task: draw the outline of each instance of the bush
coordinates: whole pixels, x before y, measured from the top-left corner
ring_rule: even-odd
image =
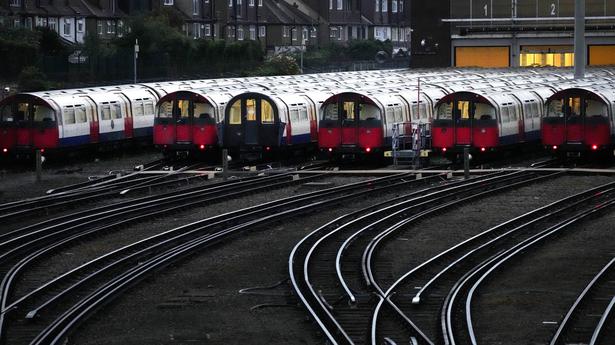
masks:
[[[0,77],[7,78],[16,78],[22,70],[27,66],[31,66],[37,63],[40,58],[39,45],[40,33],[24,29],[19,29],[7,28],[0,26],[0,61],[2,61],[2,69],[0,69]]]
[[[36,67],[29,66],[23,69],[19,75],[18,80],[18,85],[19,89],[23,92],[40,91],[46,90],[50,87],[45,75]]]
[[[300,73],[300,68],[295,58],[291,56],[285,55],[276,55],[268,60],[260,67],[256,71],[256,75],[294,75]]]

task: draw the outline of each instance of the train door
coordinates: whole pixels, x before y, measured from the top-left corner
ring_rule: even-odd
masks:
[[[175,140],[177,144],[183,144],[192,143],[193,140],[192,135],[192,102],[187,99],[177,99],[175,102],[176,105],[174,109],[175,127]]]
[[[259,123],[261,122],[260,105],[257,104],[257,100],[253,98],[247,98],[243,104],[243,123],[244,143],[248,145],[257,145],[259,142]],[[287,134],[290,139],[291,133],[287,133]],[[288,125],[287,129],[291,127]]]
[[[515,103],[511,109],[511,111],[513,111],[517,114],[518,124],[518,142],[525,142],[526,138],[525,119],[526,115],[526,111],[524,111],[523,106],[521,103]]]
[[[125,125],[122,112],[120,105],[117,101],[113,101],[109,102],[100,102],[98,106],[99,125],[101,141],[109,141],[122,139],[124,136]]]
[[[90,143],[97,143],[101,140],[99,139],[100,133],[98,117],[96,110],[96,106],[88,99],[84,99],[88,104],[85,105],[85,109],[88,120],[89,126],[89,139]]]
[[[585,135],[585,119],[582,113],[582,101],[581,97],[570,97],[565,99],[564,107],[566,108],[564,112],[566,114],[565,119],[565,125],[566,141],[573,143],[580,143],[584,141]]]
[[[341,104],[339,108],[341,112],[340,116],[341,124],[341,145],[358,145],[359,120],[357,114],[358,116],[358,107],[359,103],[357,97],[351,97],[353,98],[342,99]]]
[[[119,108],[120,108],[123,114],[124,122],[124,138],[133,138],[134,134],[134,121],[131,103],[128,98],[127,98],[120,94],[122,101]]]
[[[454,137],[455,137],[454,141],[456,145],[472,145],[472,132],[474,112],[473,102],[465,100],[456,100],[452,110],[453,121]]]
[[[26,146],[28,147],[32,145],[32,117],[31,110],[28,103],[17,103],[15,111],[15,121],[17,126],[16,135],[16,142],[17,146]]]

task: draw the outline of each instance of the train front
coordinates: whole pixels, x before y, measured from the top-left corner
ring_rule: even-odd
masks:
[[[290,137],[290,132],[284,137],[285,131],[290,131],[290,124],[287,125],[285,117],[281,117],[281,112],[273,98],[262,93],[252,92],[245,92],[233,97],[226,106],[222,133],[222,146],[231,150],[234,154],[260,156],[265,153],[278,151],[284,143],[285,137]]]
[[[604,95],[605,91],[597,87],[592,90],[588,88],[572,88],[563,90],[556,93],[547,100],[547,115],[542,119],[541,136],[543,145],[554,152],[561,152],[571,155],[579,155],[584,152],[599,151],[612,147],[612,128],[609,118],[609,108],[614,107],[608,100],[608,95]]]
[[[360,154],[365,155],[381,153],[385,146],[383,121],[381,107],[371,98],[365,95],[354,92],[346,92],[334,95],[325,101],[321,107],[322,118],[320,119],[318,140],[320,150],[334,156],[349,154],[355,155]]]
[[[57,148],[59,141],[59,132],[58,123],[54,106],[46,100],[34,94],[17,94],[6,98],[0,102],[0,148],[2,156],[17,155],[29,155],[37,149],[47,150]]]
[[[175,91],[164,96],[157,102],[157,113],[154,123],[154,145],[166,153],[204,153],[218,147],[217,124],[216,117],[217,111],[216,107],[205,95],[191,91]]]
[[[435,151],[450,157],[459,154],[466,146],[475,152],[486,153],[495,150],[499,143],[499,132],[495,106],[489,99],[476,93],[470,92],[456,92],[443,97],[436,105],[436,116],[433,122],[432,131],[432,146]]]

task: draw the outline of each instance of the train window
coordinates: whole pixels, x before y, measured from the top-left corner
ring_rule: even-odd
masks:
[[[79,107],[80,108],[75,108],[75,117],[76,123],[85,123],[87,122],[87,118],[85,108]]]
[[[188,100],[177,100],[177,105],[179,112],[179,117],[184,118],[189,118],[190,114],[190,101]]]
[[[246,120],[249,121],[256,121],[256,100],[254,99],[246,99]]]
[[[468,101],[459,101],[457,102],[456,113],[456,117],[460,117],[462,119],[469,119],[470,117],[470,102]]]
[[[586,116],[607,116],[607,112],[606,105],[602,102],[595,100],[586,100]]]
[[[380,111],[375,105],[367,104],[360,104],[359,107],[359,116],[361,121],[378,120],[380,120]]]
[[[34,121],[54,121],[55,119],[54,113],[52,109],[48,107],[44,106],[35,105],[33,106],[34,110]]]
[[[195,118],[205,119],[210,118],[212,118],[213,108],[212,106],[207,103],[194,103],[194,114]]]
[[[161,104],[158,109],[158,117],[161,118],[171,118],[173,117],[172,110],[172,102],[170,101],[166,101]]]
[[[13,122],[14,120],[12,113],[13,113],[11,105],[6,105],[1,108],[0,109],[0,122]]]
[[[133,117],[136,116],[142,116],[143,114],[143,107],[141,102],[135,102],[135,103],[133,107]]]
[[[353,102],[343,102],[342,120],[349,121],[354,121],[355,119],[355,103]]]
[[[581,114],[581,98],[579,97],[572,97],[568,99],[568,115],[571,116],[580,116]]]
[[[563,117],[564,115],[564,102],[562,99],[556,100],[554,99],[548,103],[547,113],[547,117]]]
[[[323,113],[323,120],[338,120],[338,104],[336,103],[330,103],[325,106]]]
[[[75,113],[74,109],[70,108],[65,108],[64,111],[64,119],[63,123],[66,125],[75,124]]]
[[[108,105],[104,105],[103,107],[102,105],[101,116],[102,120],[111,120],[111,115],[110,106]]]
[[[303,121],[308,121],[308,115],[307,110],[306,108],[302,108],[301,110],[300,108],[300,119]]]
[[[150,116],[154,115],[154,108],[153,103],[149,102],[145,103],[144,103],[143,107],[144,111],[143,111],[145,116]]]
[[[395,121],[399,123],[403,123],[404,121],[404,120],[401,107],[399,106],[395,106],[394,110],[395,116]]]
[[[229,113],[229,124],[236,125],[241,124],[241,100],[236,100],[231,107]]]
[[[273,108],[270,102],[266,100],[261,100],[261,122],[264,123],[274,123],[274,113]]]
[[[387,107],[386,112],[386,120],[388,124],[393,124],[396,122],[395,119],[395,114],[393,109],[389,107]]]
[[[122,112],[119,104],[114,103],[114,104],[111,105],[111,114],[112,118],[117,119],[121,119],[122,117]]]
[[[451,102],[447,103],[443,103],[438,106],[437,113],[437,119],[451,120],[452,116],[451,117],[452,113],[453,104],[454,103]]]
[[[28,110],[29,104],[27,103],[18,103],[17,107],[17,111],[15,114],[15,121],[23,121],[27,119],[28,117]]]
[[[495,113],[495,108],[489,104],[481,103],[475,103],[475,110],[474,117],[475,119],[486,120],[494,119],[496,118]]]
[[[298,122],[299,118],[299,112],[297,108],[291,108],[290,111],[290,117],[291,123],[295,123]]]
[[[504,106],[502,107],[501,108],[501,121],[502,123],[509,122],[510,120],[509,110],[508,107]]]

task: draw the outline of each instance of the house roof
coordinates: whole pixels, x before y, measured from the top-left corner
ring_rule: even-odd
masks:
[[[266,12],[265,17],[268,23],[288,24],[293,23],[298,24],[313,25],[315,21],[295,7],[283,1],[265,1],[263,2]]]

